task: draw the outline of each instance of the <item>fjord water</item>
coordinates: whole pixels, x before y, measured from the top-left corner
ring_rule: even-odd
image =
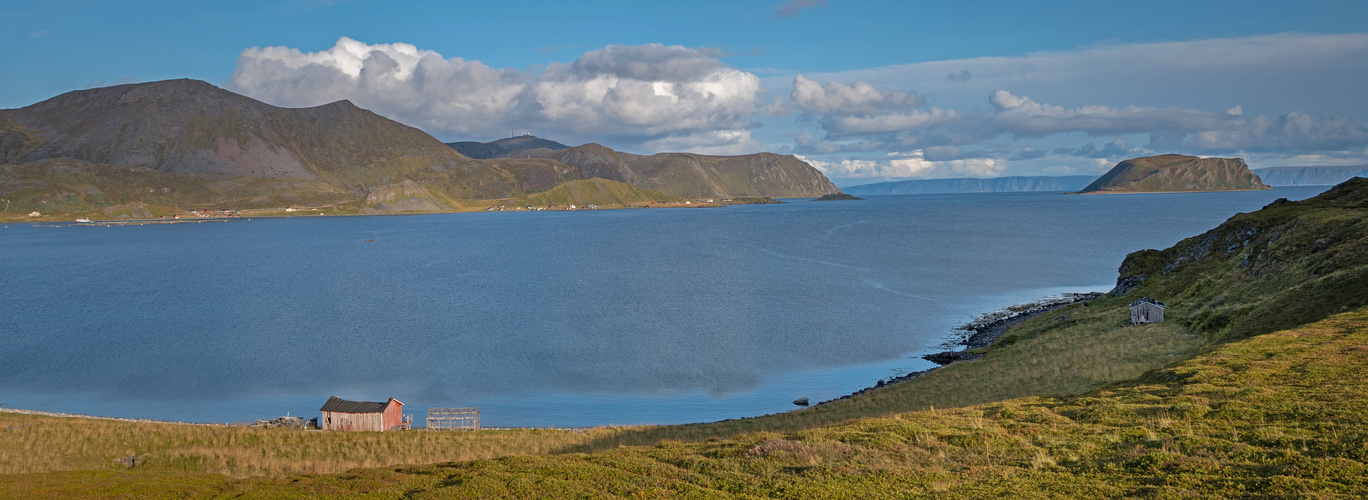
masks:
[[[880,378],[933,366],[917,357],[953,339],[953,327],[989,310],[1065,291],[1106,290],[1127,252],[1167,246],[1279,198],[1306,199],[1324,187],[1255,192],[1074,196],[1040,193],[902,196],[871,196],[868,200],[689,209],[453,214],[380,217],[320,217],[120,227],[46,227],[12,223],[0,231],[0,402],[8,407],[121,417],[229,422],[293,415],[314,416],[328,395],[361,400],[401,399],[420,424],[428,406],[479,406],[486,426],[579,426],[710,421],[790,410],[794,398],[829,399],[872,385]]]

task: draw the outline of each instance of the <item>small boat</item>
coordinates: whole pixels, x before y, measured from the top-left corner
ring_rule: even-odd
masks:
[[[74,221],[77,223],[91,223],[91,220],[86,218],[79,218]]]

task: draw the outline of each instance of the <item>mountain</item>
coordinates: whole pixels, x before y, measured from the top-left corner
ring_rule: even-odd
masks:
[[[1253,169],[1252,171],[1261,177],[1263,182],[1271,186],[1299,186],[1334,185],[1354,177],[1368,177],[1368,165],[1358,165],[1356,166],[1309,167],[1276,167]]]
[[[688,153],[660,153],[652,155],[638,155],[622,152],[594,143],[558,149],[516,149],[505,154],[512,158],[545,158],[579,168],[588,176],[614,180],[670,195],[689,197],[763,197],[786,198],[813,197],[840,192],[821,172],[794,156],[769,153],[733,156],[719,156]]]
[[[1268,190],[1272,188],[1264,184],[1246,165],[1243,159],[1204,158],[1175,154],[1162,155],[1129,159],[1119,163],[1109,171],[1081,190],[1080,193],[1172,192],[1184,191]]]
[[[529,135],[506,138],[486,143],[467,141],[446,143],[446,145],[471,158],[482,159],[487,159],[508,156],[516,150],[544,149],[555,150],[565,149],[569,146],[557,142]]]
[[[6,164],[65,157],[113,166],[138,166],[168,173],[318,179],[344,189],[401,176],[415,169],[461,167],[471,162],[420,130],[389,120],[345,101],[299,109],[278,108],[219,88],[206,82],[183,79],[73,91],[24,108],[0,111],[0,132],[6,139],[0,151]]]
[[[445,211],[470,206],[469,200],[516,198],[551,189],[563,183],[590,178],[578,168],[541,158],[470,159],[425,133],[342,101],[310,108],[279,108],[196,80],[170,80],[69,92],[24,108],[0,110],[0,195],[10,216],[34,211],[106,217],[112,209],[120,215],[167,215],[187,209],[283,208],[292,205],[327,206],[339,213],[382,213],[412,211]],[[550,141],[529,141],[526,137],[504,140],[506,146],[554,146]]]
[[[992,193],[1003,192],[1043,192],[1076,191],[1087,185],[1095,177],[1091,176],[1011,176],[994,178],[965,178],[913,180],[868,184],[844,188],[845,192],[858,195],[906,194]]]
[[[611,190],[632,199],[662,199],[667,196],[720,197],[760,196],[805,197],[839,191],[821,173],[794,157],[769,154],[724,157],[674,153],[649,156],[625,155],[593,144],[574,148],[528,135],[484,143],[443,143],[420,130],[389,120],[344,100],[309,108],[280,108],[199,81],[182,79],[73,91],[23,108],[0,110],[0,197],[5,203],[5,218],[36,211],[46,214],[78,214],[104,218],[113,209],[121,215],[167,215],[189,209],[283,209],[294,204],[327,209],[333,213],[381,213],[447,211],[490,205],[477,200],[517,200],[570,182],[601,178],[666,193],[630,193],[617,189]]]

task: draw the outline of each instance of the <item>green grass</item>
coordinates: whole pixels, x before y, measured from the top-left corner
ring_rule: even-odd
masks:
[[[547,191],[530,195],[514,203],[515,205],[546,206],[552,205],[565,206],[572,204],[583,206],[594,204],[603,206],[648,203],[655,201],[682,203],[685,199],[675,196],[671,196],[639,188],[625,183],[609,180],[596,178],[585,180],[567,182]]]

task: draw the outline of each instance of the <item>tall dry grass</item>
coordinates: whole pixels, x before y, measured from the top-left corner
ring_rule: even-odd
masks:
[[[190,473],[216,473],[236,477],[311,474],[346,471],[353,468],[472,460],[513,455],[533,455],[550,453],[607,439],[621,429],[605,428],[582,431],[542,430],[426,431],[392,432],[333,432],[120,421],[0,413],[0,474],[125,468],[117,459],[138,456],[140,469]]]

